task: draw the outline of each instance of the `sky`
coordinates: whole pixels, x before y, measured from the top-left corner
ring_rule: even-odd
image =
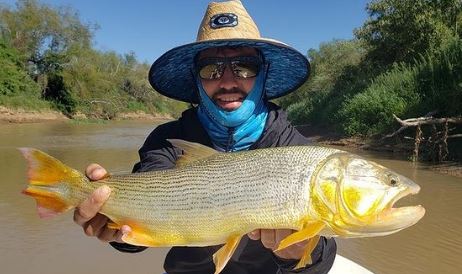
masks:
[[[100,27],[94,31],[94,48],[105,51],[114,51],[120,54],[134,52],[138,60],[142,62],[152,63],[165,52],[175,47],[195,41],[198,28],[210,0],[130,0],[37,0],[54,7],[71,7],[78,11],[81,21],[87,24],[96,24]],[[242,0],[243,4],[258,26],[263,37],[276,39],[290,45],[305,55],[310,48],[318,49],[321,43],[331,41],[335,39],[353,39],[353,30],[361,26],[367,20],[366,4],[369,0]],[[15,5],[16,0],[0,0],[1,3],[11,7]]]

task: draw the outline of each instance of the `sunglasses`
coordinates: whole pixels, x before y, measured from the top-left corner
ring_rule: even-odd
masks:
[[[262,66],[263,61],[260,57],[256,56],[238,56],[236,57],[223,57],[205,58],[197,61],[195,66],[197,74],[201,79],[208,80],[218,80],[223,76],[225,69],[228,64],[235,78],[239,78],[246,79],[255,77],[259,72]]]

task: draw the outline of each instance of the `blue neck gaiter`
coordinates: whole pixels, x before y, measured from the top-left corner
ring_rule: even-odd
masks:
[[[252,89],[247,96],[238,109],[231,111],[226,111],[217,106],[209,97],[203,88],[199,78],[196,82],[199,92],[200,103],[198,109],[198,115],[199,119],[206,130],[216,149],[223,151],[234,151],[247,150],[252,144],[258,140],[263,132],[268,112],[266,105],[263,99],[263,92],[266,75],[266,70],[262,69],[256,77],[254,85]]]

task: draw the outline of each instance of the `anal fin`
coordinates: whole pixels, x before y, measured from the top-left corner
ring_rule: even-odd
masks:
[[[238,235],[240,236],[233,236],[229,237],[224,246],[223,246],[213,255],[213,259],[215,266],[215,274],[217,274],[221,272],[226,265],[229,260],[232,256],[238,245],[242,237],[242,235]]]

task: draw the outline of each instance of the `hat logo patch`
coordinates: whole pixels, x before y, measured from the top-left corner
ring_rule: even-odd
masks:
[[[221,14],[217,14],[213,16],[210,20],[210,24],[211,28],[216,29],[226,27],[233,27],[237,25],[238,23],[238,16],[232,13],[223,13]]]

